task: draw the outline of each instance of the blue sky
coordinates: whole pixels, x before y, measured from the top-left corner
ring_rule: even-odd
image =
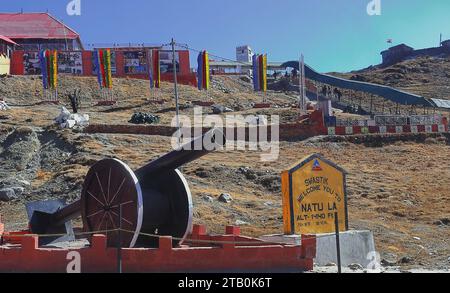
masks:
[[[206,49],[213,54],[234,59],[236,45],[249,44],[257,53],[268,53],[270,61],[282,61],[298,59],[300,53],[304,54],[307,63],[322,72],[337,71],[349,71],[363,68],[381,61],[380,51],[387,48],[386,40],[392,37],[394,44],[405,43],[416,48],[437,46],[439,42],[439,34],[443,33],[444,39],[450,39],[450,0],[381,0],[382,16],[369,16],[366,12],[367,5],[371,0],[177,0],[82,0],[81,16],[67,16],[65,7],[71,0],[15,0],[2,3],[2,12],[16,12],[22,9],[26,12],[48,11],[66,23],[80,33],[84,43],[168,43],[173,35],[179,43],[188,43],[192,48]]]

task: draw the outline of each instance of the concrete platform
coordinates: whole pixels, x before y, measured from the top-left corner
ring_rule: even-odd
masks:
[[[374,239],[372,231],[348,231],[340,233],[341,261],[342,266],[348,266],[352,264],[359,264],[365,268],[372,267],[375,265],[379,266],[380,260],[378,254],[376,254]],[[325,266],[331,263],[337,264],[335,234],[331,233],[329,234],[320,234],[316,235],[317,239],[317,251],[315,260],[315,264],[319,266]],[[267,235],[259,238],[265,241],[299,245],[301,242],[301,235]]]

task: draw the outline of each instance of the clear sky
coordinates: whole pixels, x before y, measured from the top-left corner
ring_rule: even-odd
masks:
[[[206,49],[213,54],[234,59],[236,45],[248,44],[258,53],[268,53],[270,61],[284,61],[298,59],[301,52],[305,55],[306,63],[323,72],[357,70],[381,62],[380,52],[388,47],[386,40],[392,37],[394,44],[405,43],[416,48],[437,46],[439,42],[439,34],[443,33],[444,39],[450,39],[450,0],[381,0],[381,16],[369,16],[365,10],[370,0],[158,0],[81,0],[81,16],[69,16],[66,12],[66,6],[71,0],[15,0],[2,2],[2,12],[18,12],[21,8],[25,12],[48,11],[66,23],[80,34],[84,43],[150,43],[155,44],[168,43],[173,36],[179,43],[188,43],[192,48]]]

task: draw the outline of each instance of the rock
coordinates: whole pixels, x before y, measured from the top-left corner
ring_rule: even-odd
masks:
[[[76,121],[71,119],[69,119],[65,122],[60,124],[60,126],[62,129],[67,128],[71,129],[72,128],[76,125]]]
[[[15,192],[14,193],[14,189],[10,188],[3,188],[5,189],[0,189],[0,201],[2,201],[7,202],[17,198],[17,196]]]
[[[160,117],[155,115],[139,112],[138,113],[134,113],[129,121],[129,123],[136,124],[156,124],[160,122]]]
[[[220,195],[218,199],[221,202],[225,203],[229,203],[233,200],[230,194],[226,193],[224,193]]]
[[[203,199],[205,202],[212,203],[214,202],[214,198],[210,196],[204,196]]]
[[[401,264],[409,264],[413,262],[413,259],[412,258],[408,256],[405,256],[401,258],[399,262]]]
[[[89,115],[85,114],[84,115],[78,114],[71,114],[65,107],[61,107],[61,111],[59,116],[55,118],[55,121],[62,129],[67,128],[71,129],[75,127],[75,126],[84,127],[89,125]]]
[[[347,267],[350,269],[354,271],[361,270],[363,270],[364,269],[362,265],[358,264],[351,264]]]
[[[398,264],[396,263],[395,262],[384,259],[381,260],[381,265],[385,267],[390,267],[395,266]]]
[[[450,224],[450,219],[448,218],[444,218],[439,221],[444,225],[449,226]]]
[[[381,194],[377,194],[377,198],[380,199],[386,199],[390,197],[390,194],[388,193],[379,193]]]
[[[195,170],[195,175],[200,178],[206,178],[210,177],[210,171],[209,173],[206,169],[202,168],[197,168],[199,169]]]
[[[31,184],[29,181],[25,180],[17,180],[18,183],[20,183],[25,186],[30,186]]]
[[[257,183],[263,186],[270,191],[275,192],[277,192],[281,191],[281,179],[279,175],[263,175],[258,178]]]
[[[14,193],[18,196],[22,195],[25,190],[23,187],[11,187],[12,190],[13,188]]]
[[[74,114],[70,117],[76,122],[76,125],[83,127],[85,127],[89,125],[89,119],[90,119],[89,115],[85,114],[82,115],[78,114]]]
[[[233,112],[233,110],[224,106],[220,105],[213,105],[212,108],[213,114],[220,114],[229,112]]]
[[[240,79],[241,80],[247,83],[251,83],[252,82],[252,78],[250,76],[244,75],[245,76],[241,76]]]
[[[250,224],[246,222],[245,221],[237,220],[236,220],[235,223],[236,226],[242,226]]]
[[[256,172],[247,167],[241,167],[237,170],[241,173],[245,175],[246,179],[251,180],[255,180],[257,177]]]
[[[61,124],[66,122],[70,117],[71,113],[64,107],[62,107],[61,110],[60,115],[54,119],[57,124]]]
[[[0,102],[0,110],[5,111],[10,109],[10,107],[5,103],[7,102],[1,101]]]

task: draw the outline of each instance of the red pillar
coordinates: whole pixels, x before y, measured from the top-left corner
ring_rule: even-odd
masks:
[[[125,75],[125,66],[124,55],[122,51],[117,51],[115,52],[116,60],[116,76],[119,77],[124,77]]]
[[[82,60],[83,76],[92,76],[93,74],[92,54],[92,51],[83,51],[82,54]]]
[[[24,51],[13,51],[12,57],[11,60],[10,71],[11,75],[23,75],[25,74],[24,61],[23,59]]]
[[[178,51],[179,55],[180,69],[179,75],[188,75],[190,72],[190,62],[189,51],[185,50],[186,51]]]

